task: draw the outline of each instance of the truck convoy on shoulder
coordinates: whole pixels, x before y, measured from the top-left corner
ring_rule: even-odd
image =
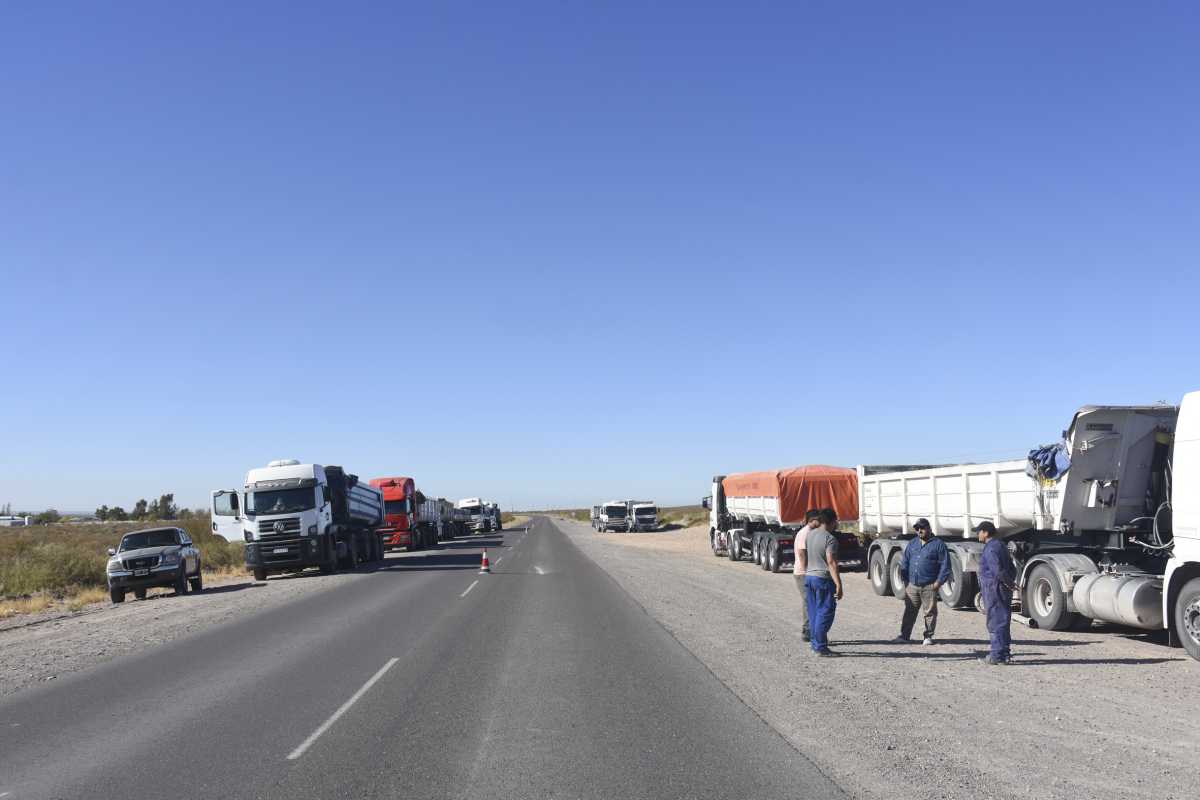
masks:
[[[468,529],[476,533],[483,533],[502,530],[501,514],[497,504],[476,497],[460,499],[455,506],[467,515],[466,525]]]
[[[227,489],[212,492],[213,529],[229,540],[245,540],[245,564],[257,580],[265,580],[268,574],[301,570],[316,566],[324,573],[355,568],[359,563],[380,561],[383,549],[376,531],[384,522],[384,499],[379,489],[361,483],[357,476],[345,472],[342,467],[305,464],[289,459],[270,462],[266,467],[248,470],[243,491]]]
[[[432,547],[439,541],[452,538],[465,532],[461,518],[456,521],[453,506],[443,498],[434,499],[426,498],[415,486],[414,479],[406,477],[373,478],[369,483],[382,491],[385,503],[385,522],[379,533],[385,550],[401,548],[411,551]]]
[[[777,572],[794,562],[794,542],[798,528],[804,527],[806,512],[813,509],[832,508],[841,520],[857,520],[858,512],[855,470],[844,468],[813,465],[773,471],[745,473],[713,477],[711,495],[702,500],[710,515],[710,546],[715,556],[726,555],[735,562],[748,555],[754,563],[771,572]],[[839,533],[839,564],[865,565],[865,558],[856,535],[845,531]]]
[[[844,520],[857,518],[858,529],[869,542],[864,548],[841,537],[841,562],[850,550],[866,560],[871,586],[880,595],[901,594],[900,557],[914,536],[911,525],[923,517],[950,550],[952,575],[940,588],[941,599],[952,608],[979,607],[977,573],[982,547],[971,530],[982,521],[991,522],[1007,545],[1017,567],[1017,601],[1030,626],[1058,630],[1086,627],[1097,621],[1146,630],[1166,630],[1170,639],[1200,661],[1200,391],[1186,395],[1180,406],[1085,406],[1077,411],[1059,443],[1034,449],[1026,458],[991,463],[924,466],[805,467],[794,470],[715,477],[704,504],[710,511],[710,540],[713,553],[739,560],[745,555],[774,572],[792,559],[794,538],[806,509],[829,506]],[[804,483],[818,476],[830,491],[823,499]]]

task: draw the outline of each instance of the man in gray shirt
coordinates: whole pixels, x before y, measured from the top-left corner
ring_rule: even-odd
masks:
[[[816,655],[826,657],[837,655],[828,647],[828,633],[832,625],[836,610],[837,601],[843,597],[843,589],[837,562],[838,548],[836,513],[827,507],[819,512],[820,527],[810,529],[807,534],[804,553],[797,553],[797,560],[803,559],[807,605],[811,634],[811,647]]]

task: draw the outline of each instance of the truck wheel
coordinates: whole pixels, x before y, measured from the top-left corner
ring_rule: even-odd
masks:
[[[1176,600],[1174,614],[1176,632],[1185,650],[1193,659],[1200,660],[1200,578],[1193,578],[1183,586]]]
[[[751,550],[751,562],[757,565],[761,564],[762,560],[762,555],[760,545],[760,540],[756,536],[753,540]]]
[[[760,541],[759,552],[759,565],[762,570],[767,571],[769,570],[769,554],[771,546],[771,543],[769,539],[764,539]]]
[[[1068,611],[1065,594],[1060,586],[1053,568],[1045,564],[1039,564],[1032,572],[1026,586],[1022,604],[1024,613],[1036,622],[1039,628],[1056,631],[1066,630],[1076,625],[1078,614]]]
[[[780,571],[780,560],[779,545],[777,541],[773,541],[769,543],[767,558],[767,567],[770,572],[777,573]]]
[[[873,590],[878,596],[892,596],[892,589],[884,556],[880,549],[876,549],[871,552],[869,559],[869,575]]]
[[[115,604],[123,603],[125,599],[125,590],[117,588],[110,588],[110,599]]]
[[[201,593],[203,590],[203,583],[202,572],[198,565],[196,575],[190,579],[190,588],[193,593]]]
[[[710,531],[710,544],[714,557],[721,557],[720,549],[718,545],[718,532],[714,529]]]
[[[939,589],[941,598],[948,608],[955,609],[968,607],[972,603],[976,590],[974,573],[964,573],[959,555],[951,552],[950,556],[951,576]]]
[[[263,568],[255,568],[253,571],[253,576],[255,581],[260,582],[265,582],[267,579],[267,571]]]
[[[900,568],[902,552],[898,551],[890,558],[888,573],[891,592],[894,596],[903,598],[904,594],[904,586],[902,581]]]
[[[145,600],[147,596],[147,589],[144,588],[134,589],[135,598],[138,600]]]
[[[176,577],[173,585],[175,594],[179,596],[187,595],[188,585],[185,566],[181,566],[179,573]]]
[[[728,556],[731,561],[740,561],[742,555],[741,550],[740,535],[736,535],[731,531],[729,534],[728,548]]]

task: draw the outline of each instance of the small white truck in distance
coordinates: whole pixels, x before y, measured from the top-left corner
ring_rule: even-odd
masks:
[[[626,531],[626,523],[627,508],[624,501],[608,501],[600,505],[600,514],[596,524],[599,532],[612,531]]]
[[[497,519],[492,505],[477,497],[460,499],[455,506],[466,513],[469,517],[467,527],[475,533],[482,533],[491,532],[496,525]]]
[[[657,526],[657,506],[651,501],[644,501],[630,500],[626,502],[627,511],[626,528],[627,532],[653,531]]]
[[[880,534],[869,546],[869,576],[877,594],[894,594],[899,587],[898,560],[916,518],[927,517],[935,534],[945,539],[952,553],[953,579],[942,587],[942,599],[956,608],[975,603],[979,544],[969,529],[983,520],[991,521],[1008,543],[1018,568],[1018,591],[1023,612],[1035,626],[1059,631],[1098,620],[1146,630],[1167,629],[1172,642],[1181,642],[1191,656],[1200,660],[1200,391],[1187,394],[1180,406],[1087,406],[1077,411],[1058,448],[1034,450],[1028,459],[887,472],[858,467],[861,531]]]

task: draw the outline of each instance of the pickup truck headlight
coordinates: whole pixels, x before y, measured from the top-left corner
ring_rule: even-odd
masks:
[[[119,559],[112,559],[107,562],[106,572],[110,574],[113,573],[123,571],[123,565]]]
[[[160,562],[160,566],[171,566],[179,563],[180,559],[180,555],[177,553],[164,553],[161,557]]]

